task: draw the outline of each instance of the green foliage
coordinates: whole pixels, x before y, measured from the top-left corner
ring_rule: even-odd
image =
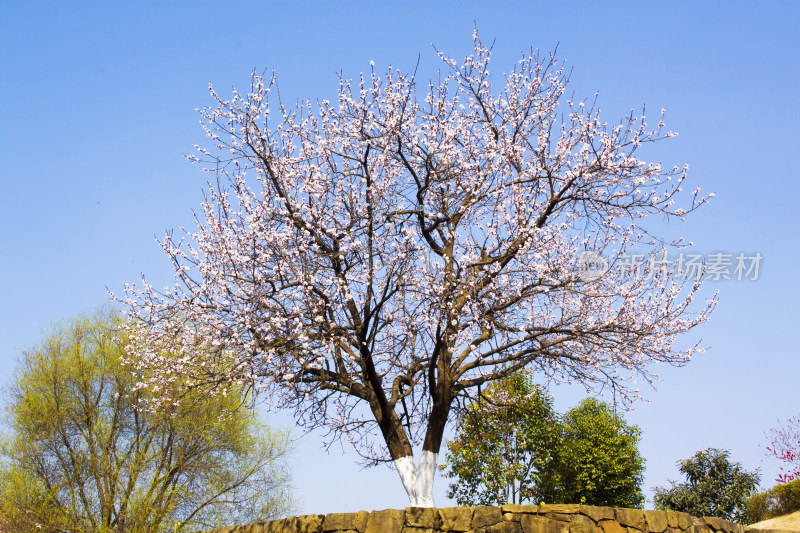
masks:
[[[127,340],[118,338],[116,316],[105,314],[77,320],[56,329],[39,347],[25,352],[10,392],[6,413],[11,431],[3,441],[3,463],[0,469],[0,506],[8,527],[15,531],[138,532],[183,531],[246,521],[274,518],[290,510],[287,473],[281,458],[287,451],[287,435],[260,424],[252,411],[239,408],[245,397],[233,394],[217,396],[190,393],[173,401],[170,407],[155,411],[137,409],[147,393],[134,387],[137,379],[121,362]]]
[[[493,383],[486,391],[482,401],[471,406],[462,418],[458,435],[448,444],[444,467],[448,469],[446,475],[453,479],[448,495],[462,505],[482,505],[531,502],[566,503],[635,507],[641,506],[644,500],[641,489],[644,462],[637,450],[640,432],[636,426],[629,426],[607,404],[588,398],[562,418],[553,410],[552,399],[533,383],[530,373],[518,372],[507,379]]]
[[[654,500],[657,509],[665,510],[669,509],[688,513],[694,516],[713,516],[741,522],[747,520],[745,505],[745,500],[753,495],[760,481],[759,470],[748,472],[737,462],[732,462],[729,458],[729,451],[712,448],[696,452],[691,458],[678,462],[681,471],[686,477],[687,481],[679,484],[670,480],[671,488],[656,487]]]
[[[796,480],[776,486],[765,492],[757,494],[749,498],[744,501],[745,512],[743,521],[746,523],[754,523],[792,513],[800,510],[800,478]]]
[[[628,425],[620,415],[616,414],[611,406],[594,398],[587,398],[564,416],[563,442],[560,457],[560,471],[562,487],[560,498],[564,503],[582,503],[590,505],[641,508],[644,502],[641,486],[643,481],[644,461],[638,450],[641,432],[637,425]]]
[[[454,498],[461,505],[481,504],[485,505],[547,500],[553,499],[555,455],[560,437],[557,418],[552,405],[552,399],[530,380],[530,376],[524,373],[516,373],[505,380],[494,382],[486,391],[481,403],[472,405],[462,419],[459,436],[447,444],[446,460],[449,470],[446,475],[457,480],[451,486],[447,497]]]
[[[800,510],[800,479],[779,485],[769,491],[774,495],[775,501],[774,509],[777,516],[791,513]]]

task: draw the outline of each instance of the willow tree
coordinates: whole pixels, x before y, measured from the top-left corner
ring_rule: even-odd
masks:
[[[443,432],[455,408],[482,386],[527,366],[543,376],[609,387],[629,399],[639,393],[629,376],[653,380],[651,362],[684,364],[696,350],[675,348],[674,339],[706,319],[712,305],[690,306],[698,287],[668,268],[654,268],[646,275],[616,276],[614,268],[584,276],[575,267],[575,254],[584,249],[613,258],[648,245],[657,255],[680,241],[657,242],[642,228],[644,219],[682,217],[706,200],[697,194],[681,197],[686,168],[666,168],[637,158],[641,146],[671,137],[661,121],[654,129],[633,113],[612,126],[601,121],[597,107],[565,97],[569,76],[552,54],[528,53],[495,86],[489,71],[491,51],[475,33],[473,52],[461,62],[439,53],[443,66],[435,81],[424,83],[391,67],[382,75],[371,69],[354,82],[340,76],[337,100],[285,106],[277,95],[275,77],[253,76],[250,91],[224,98],[211,88],[215,105],[200,112],[213,146],[189,158],[205,162],[212,177],[195,229],[178,238],[169,233],[161,243],[174,264],[177,282],[173,288],[127,287],[126,298],[141,327],[130,360],[158,377],[150,385],[209,389],[210,394],[223,394],[230,384],[248,383],[281,407],[295,409],[297,422],[309,428],[326,426],[334,437],[347,437],[368,461],[393,461],[413,505],[433,506],[432,484]],[[160,346],[178,344],[185,357],[177,360],[160,357]],[[422,443],[417,461],[413,449]]]
[[[127,339],[117,337],[118,317],[103,313],[66,322],[54,328],[40,345],[24,352],[7,395],[9,431],[0,445],[0,512],[5,530],[23,533],[49,531],[79,531],[136,533],[181,532],[217,527],[229,523],[277,518],[292,510],[288,473],[285,464],[289,436],[259,423],[254,413],[236,409],[243,399],[239,390],[225,396],[209,396],[193,391],[174,404],[165,401],[158,410],[146,411],[136,407],[154,391],[136,387],[136,378],[120,362]]]

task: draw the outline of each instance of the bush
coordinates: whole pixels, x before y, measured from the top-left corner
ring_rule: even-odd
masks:
[[[670,482],[671,487],[656,487],[654,499],[656,509],[681,511],[697,517],[708,516],[724,518],[730,520],[742,522],[747,520],[747,511],[745,500],[754,494],[761,478],[758,470],[748,472],[737,462],[731,461],[728,450],[709,448],[697,452],[693,457],[679,462],[680,471],[686,476],[687,481],[682,483]]]
[[[777,486],[772,489],[777,503],[778,516],[791,513],[800,510],[800,479],[799,479]]]
[[[746,518],[747,523],[754,523],[785,515],[800,510],[800,479],[795,480],[775,487],[765,492],[761,493],[745,500]]]
[[[461,505],[503,505],[507,503],[581,503],[589,505],[621,507],[641,507],[645,500],[641,490],[644,461],[638,450],[641,431],[637,426],[629,424],[608,404],[592,398],[585,399],[562,418],[554,411],[551,398],[532,382],[532,373],[522,371],[488,386],[481,403],[475,403],[463,414],[459,431],[455,439],[447,444],[446,465],[449,469],[446,475],[456,480],[450,486],[448,497],[453,498]]]
[[[638,426],[629,424],[615,412],[612,405],[593,398],[587,398],[565,414],[563,425],[563,438],[559,459],[560,465],[559,470],[562,486],[559,496],[562,503],[581,503],[589,505],[634,508],[642,508],[645,500],[641,489],[645,462],[637,449],[642,433]]]
[[[744,505],[744,511],[743,522],[750,524],[765,520],[774,516],[771,510],[775,504],[771,491],[757,494],[745,500]]]

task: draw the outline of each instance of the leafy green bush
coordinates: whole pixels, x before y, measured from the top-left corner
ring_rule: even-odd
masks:
[[[686,476],[687,481],[682,483],[670,482],[671,487],[656,487],[654,499],[656,509],[681,511],[697,517],[710,516],[741,522],[748,520],[745,500],[753,495],[761,479],[758,470],[748,472],[738,462],[732,461],[728,450],[709,448],[697,452],[690,458],[679,462],[680,471]]]
[[[787,483],[778,485],[767,491],[756,495],[745,500],[745,515],[747,523],[754,523],[785,515],[800,510],[800,479]]]
[[[563,503],[583,503],[589,505],[637,508],[642,508],[645,498],[641,489],[645,461],[637,450],[642,433],[638,426],[629,424],[615,412],[612,405],[593,398],[586,398],[577,406],[567,412],[563,422],[563,438],[560,452],[559,471],[562,483],[559,497]]]
[[[448,443],[445,467],[449,468],[447,476],[455,479],[447,495],[462,505],[502,505],[508,503],[583,503],[589,505],[620,507],[641,507],[645,501],[641,488],[645,463],[638,450],[641,431],[637,426],[629,424],[608,404],[589,397],[562,417],[553,409],[553,400],[538,386],[533,383],[533,374],[522,370],[503,380],[493,382],[487,389],[480,403],[474,403],[463,415],[456,439]]]
[[[777,503],[778,516],[791,513],[800,510],[800,479],[799,479],[777,486],[772,489]]]
[[[771,510],[774,506],[775,502],[771,491],[760,493],[749,498],[744,501],[744,509],[743,522],[749,524],[759,522],[775,516],[771,514]]]

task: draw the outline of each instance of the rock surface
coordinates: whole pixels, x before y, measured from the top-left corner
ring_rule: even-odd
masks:
[[[684,513],[574,505],[518,505],[436,508],[409,507],[405,509],[350,513],[334,513],[326,515],[310,515],[283,519],[265,523],[258,523],[211,530],[203,533],[459,533],[746,533],[743,526],[718,518],[694,518]],[[800,532],[800,513],[795,513],[795,528],[776,527],[771,520],[748,527],[747,531],[753,533],[770,533],[775,530]]]

